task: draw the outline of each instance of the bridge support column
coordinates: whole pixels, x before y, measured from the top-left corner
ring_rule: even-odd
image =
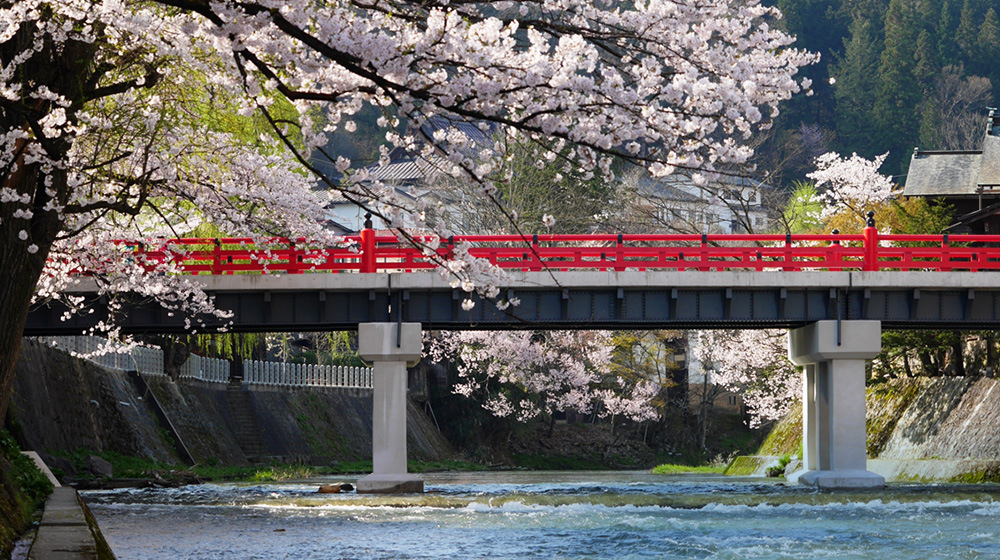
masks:
[[[881,326],[879,321],[820,321],[789,332],[789,357],[795,364],[803,366],[803,470],[790,476],[789,481],[824,488],[871,488],[884,486],[884,478],[867,470],[866,431],[865,368],[866,360],[876,357],[881,348]]]
[[[358,480],[357,493],[404,493],[423,492],[424,485],[422,480],[407,473],[407,375],[406,368],[414,366],[420,359],[422,348],[420,323],[361,323],[359,327],[359,355],[373,365],[373,473]]]

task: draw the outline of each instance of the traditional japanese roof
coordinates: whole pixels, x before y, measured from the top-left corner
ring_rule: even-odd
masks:
[[[313,192],[320,202],[325,207],[331,204],[347,202],[347,200],[340,190],[328,189],[324,187],[313,189]]]
[[[903,194],[907,196],[975,196],[986,190],[1000,187],[1000,116],[990,111],[982,150],[968,151],[939,151],[915,150],[909,168]]]
[[[667,176],[658,178],[645,174],[640,178],[638,184],[639,192],[648,196],[654,196],[660,199],[682,202],[696,202],[705,200],[704,193],[727,188],[738,191],[741,193],[757,191],[763,189],[771,189],[771,186],[749,177],[726,175],[720,175],[714,179],[705,187],[696,187],[689,176],[683,173],[675,173]]]
[[[683,186],[692,185],[689,178],[679,175],[672,175],[659,178],[643,174],[638,183],[638,189],[641,194],[658,198],[662,200],[667,200],[683,202],[697,202],[702,199],[696,195],[687,192]]]
[[[495,143],[495,137],[499,130],[499,124],[485,121],[468,122],[464,120],[441,117],[432,117],[419,127],[419,133],[429,140],[433,138],[436,131],[447,131],[454,128],[467,138],[468,142],[467,146],[460,151],[467,156],[476,157],[481,150],[492,149]]]
[[[956,218],[956,222],[944,229],[947,232],[955,233],[968,229],[971,224],[974,224],[992,216],[1000,215],[1000,201],[981,209]]]
[[[394,185],[411,184],[423,181],[427,179],[428,175],[425,171],[424,166],[419,165],[418,162],[412,159],[400,159],[402,160],[393,161],[384,166],[377,164],[370,165],[366,168],[372,181],[378,180],[384,183]]]

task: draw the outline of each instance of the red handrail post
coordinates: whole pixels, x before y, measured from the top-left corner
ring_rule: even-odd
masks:
[[[867,213],[867,227],[863,230],[864,242],[864,254],[863,271],[875,271],[879,270],[878,257],[878,231],[875,226],[874,213],[872,210]]]
[[[616,254],[615,258],[616,262],[615,269],[617,271],[625,271],[625,257],[623,251],[623,234],[618,234],[616,246]]]
[[[835,229],[831,232],[834,238],[829,246],[827,262],[828,266],[834,264],[838,265],[842,262],[841,247],[841,243],[838,237],[840,233],[838,229]],[[843,271],[842,267],[838,266],[830,266],[829,271]]]
[[[531,248],[532,248],[530,271],[542,271],[542,264],[539,251],[540,247],[538,235],[534,234],[532,238]]]
[[[372,227],[371,214],[367,212],[364,227],[360,232],[361,242],[361,252],[360,273],[373,273],[377,271],[375,232]]]
[[[709,271],[710,269],[708,265],[709,258],[708,251],[708,245],[707,234],[702,234],[699,248],[700,252],[700,265],[698,268],[699,271]]]
[[[792,237],[790,233],[787,233],[785,237],[783,256],[782,258],[783,262],[782,271],[792,271],[796,269],[792,265],[793,260],[792,255]]]
[[[288,268],[286,273],[293,274],[301,273],[302,261],[302,256],[303,252],[297,246],[296,239],[289,239]]]
[[[214,275],[222,274],[221,245],[221,240],[215,237],[214,242],[211,270],[211,274]]]
[[[952,269],[951,265],[950,246],[948,233],[942,236],[941,253],[939,267],[939,271],[951,271]]]

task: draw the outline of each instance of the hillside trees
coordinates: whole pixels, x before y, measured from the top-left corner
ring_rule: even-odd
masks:
[[[369,104],[388,111],[379,123],[396,148],[415,146],[400,128],[400,117],[417,124],[437,115],[501,123],[530,137],[564,139],[573,166],[602,169],[613,156],[645,165],[660,174],[679,168],[708,168],[745,160],[750,154],[738,141],[766,123],[777,104],[801,88],[793,74],[815,57],[788,47],[791,37],[762,24],[778,14],[753,2],[654,1],[631,8],[590,2],[476,3],[381,1],[372,3],[341,1],[302,2],[170,0],[149,1],[2,0],[0,6],[0,273],[6,279],[0,297],[0,417],[6,408],[23,322],[40,278],[39,294],[55,295],[68,270],[45,269],[55,256],[117,268],[97,277],[105,291],[133,290],[208,312],[213,307],[196,288],[166,274],[153,281],[108,253],[84,255],[85,247],[105,248],[108,238],[171,233],[169,225],[187,220],[210,221],[229,234],[282,233],[317,237],[318,204],[309,197],[309,156],[333,129],[353,130],[351,116]],[[214,111],[262,116],[272,132],[254,141],[208,127],[197,117]],[[353,200],[377,200],[391,210],[386,218],[393,225],[406,214],[419,221],[419,209],[405,207],[377,185],[367,190],[360,182],[333,186]],[[436,138],[454,173],[466,176],[490,195],[496,186],[457,149]],[[276,98],[288,99],[293,115],[276,112]],[[453,266],[452,273],[467,276],[477,268]],[[200,105],[208,108],[194,116],[188,109]],[[344,171],[351,163],[334,157]]]
[[[891,153],[884,171],[902,176],[914,145],[927,149],[954,149],[937,131],[953,126],[955,114],[942,115],[938,78],[950,68],[960,79],[992,84],[983,98],[962,107],[960,121],[975,120],[981,125],[987,107],[995,106],[997,98],[992,88],[1000,81],[997,48],[1000,44],[995,2],[976,0],[837,0],[827,3],[805,2],[778,2],[779,6],[795,4],[782,24],[788,32],[799,36],[799,44],[823,55],[823,63],[809,67],[810,76],[816,80],[815,97],[795,100],[776,121],[777,135],[797,129],[804,122],[835,133],[835,149],[842,153],[856,153],[869,158],[887,152]],[[981,130],[973,143],[956,149],[977,149]]]
[[[912,117],[921,97],[921,91],[917,75],[917,54],[918,38],[913,3],[905,0],[891,0],[885,21],[885,39],[877,74],[878,78],[873,115],[878,132],[874,138],[877,150],[891,153],[887,168],[894,173],[901,169],[903,155],[908,152],[896,149],[900,138],[916,139],[920,121]]]

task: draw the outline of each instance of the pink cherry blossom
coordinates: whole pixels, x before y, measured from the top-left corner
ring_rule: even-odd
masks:
[[[453,393],[481,399],[485,408],[496,416],[512,416],[521,421],[543,414],[550,415],[555,412],[596,413],[600,416],[623,416],[636,421],[650,420],[657,416],[653,401],[660,389],[658,385],[648,381],[627,382],[622,378],[609,373],[613,344],[608,331],[551,331],[543,334],[526,331],[464,331],[441,333],[431,340],[429,354],[434,361],[456,363],[459,381],[453,388]]]
[[[385,140],[421,160],[448,161],[448,172],[480,185],[487,196],[496,191],[484,177],[490,166],[472,156],[460,133],[428,138],[416,132],[431,119],[495,123],[507,132],[541,143],[557,140],[565,165],[610,176],[615,156],[664,174],[680,167],[711,172],[721,166],[746,162],[752,151],[743,141],[770,123],[778,104],[810,85],[794,75],[817,56],[790,47],[793,39],[773,25],[780,13],[753,0],[652,0],[631,4],[570,0],[541,0],[533,3],[378,0],[217,0],[0,0],[0,272],[12,285],[38,286],[33,298],[57,297],[69,271],[94,264],[103,292],[139,291],[189,314],[212,308],[210,300],[161,269],[150,275],[113,260],[116,250],[107,240],[182,235],[205,223],[229,235],[289,235],[328,240],[318,224],[323,215],[312,188],[319,183],[370,209],[390,224],[429,229],[424,212],[383,184],[364,181],[369,174],[324,151],[328,132],[357,129],[356,116],[365,106],[379,109]],[[0,331],[12,333],[0,341],[0,393],[7,394],[21,326],[33,296],[26,289],[0,292],[0,307],[9,318]],[[442,262],[442,274],[472,283],[481,294],[494,298],[503,276],[494,268],[457,250],[454,263]],[[351,178],[335,185],[314,170],[311,157],[322,155]],[[447,223],[436,233],[447,237]]]
[[[758,427],[765,423],[780,419],[801,396],[801,373],[787,357],[787,334],[785,330],[767,330],[720,330],[698,331],[695,336],[694,355],[709,375],[709,381],[741,395],[747,410],[751,427]]]

